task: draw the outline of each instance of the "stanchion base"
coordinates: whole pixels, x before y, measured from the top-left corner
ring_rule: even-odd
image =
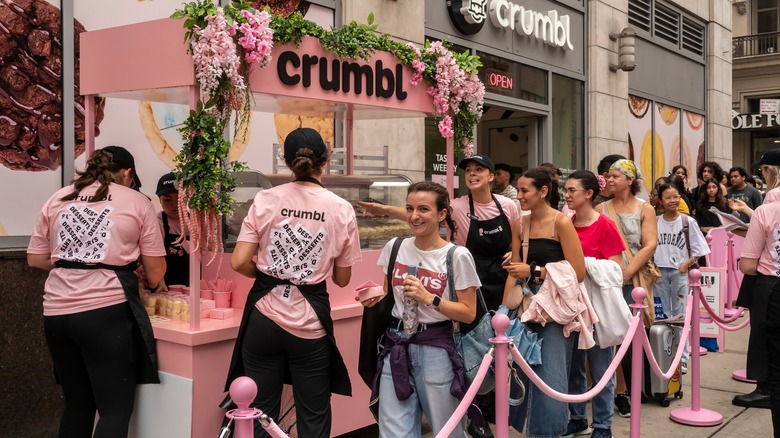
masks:
[[[731,318],[738,314],[739,313],[741,317],[743,315],[743,311],[739,311],[736,309],[730,309],[726,308],[728,309],[724,309],[724,316],[727,318]]]
[[[754,380],[748,379],[746,376],[746,369],[741,369],[739,370],[735,370],[732,374],[732,379],[743,382],[755,384],[757,382]]]
[[[670,416],[671,420],[681,424],[696,426],[715,426],[721,424],[723,420],[723,418],[721,414],[712,410],[706,409],[702,409],[695,411],[691,408],[679,408],[671,411]]]
[[[708,350],[704,347],[699,346],[699,352],[700,356],[703,356],[708,354]]]

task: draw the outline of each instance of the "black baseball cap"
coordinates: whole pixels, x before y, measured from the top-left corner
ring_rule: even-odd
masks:
[[[752,164],[751,168],[754,169],[760,167],[761,165],[765,165],[780,166],[780,148],[776,148],[768,151],[762,155],[760,159],[756,162]]]
[[[166,194],[178,192],[175,175],[171,172],[164,175],[160,177],[157,184],[156,195],[160,197]]]
[[[119,164],[121,169],[133,169],[133,179],[135,184],[134,188],[139,189],[142,185],[137,173],[133,155],[123,147],[113,145],[104,147],[103,150],[112,153],[112,162]]]
[[[458,167],[461,169],[465,170],[467,165],[470,160],[476,162],[490,170],[491,174],[495,172],[495,166],[491,158],[485,155],[472,155],[472,156],[465,158],[459,162]]]
[[[286,163],[292,163],[296,156],[299,149],[304,148],[309,148],[314,152],[316,159],[327,154],[328,149],[319,133],[315,130],[311,128],[298,128],[288,134],[284,142],[284,158]]]

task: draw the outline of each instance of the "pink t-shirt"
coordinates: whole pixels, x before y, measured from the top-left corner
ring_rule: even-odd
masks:
[[[765,275],[780,277],[780,203],[772,202],[758,207],[752,216],[744,242],[741,257],[752,259],[758,259],[757,271]]]
[[[575,227],[579,237],[585,257],[593,257],[597,259],[607,259],[612,256],[620,253],[625,250],[625,245],[615,223],[604,214],[599,214],[598,218],[593,224],[583,227]],[[576,215],[572,218],[572,222],[574,222]]]
[[[355,212],[350,203],[324,188],[307,186],[295,183],[289,183],[267,190],[259,191],[243,223],[237,241],[258,244],[257,266],[260,271],[277,278],[287,280],[295,284],[315,284],[332,277],[333,266],[348,267],[360,261],[361,257]],[[281,285],[276,287],[256,303],[256,308],[267,317],[292,334],[305,339],[315,339],[325,336],[324,330],[312,307],[295,286]]]
[[[95,193],[100,184],[95,183],[83,189],[76,200],[62,201],[62,197],[73,191],[73,186],[62,188],[47,201],[37,219],[27,251],[31,254],[50,254],[52,263],[58,260],[76,261],[89,264],[98,263],[120,266],[136,261],[140,255],[151,256],[165,256],[161,233],[153,206],[143,194],[132,189],[116,184],[110,184],[108,199],[91,203],[86,200]],[[87,270],[54,268],[50,272],[45,285],[43,307],[45,316],[72,314],[105,307],[125,302],[126,297],[116,273],[110,270]]]
[[[467,194],[453,200],[451,204],[453,212],[453,218],[457,228],[455,244],[465,246],[469,231],[470,226],[469,209],[469,198]],[[504,214],[508,218],[508,222],[511,227],[520,216],[517,208],[514,202],[510,199],[501,195],[494,195],[500,204]],[[498,209],[492,200],[488,203],[483,204],[474,201],[474,214],[481,220],[486,220],[494,218],[499,215]]]
[[[765,193],[764,200],[762,205],[774,202],[780,200],[780,187],[779,187],[772,189]]]

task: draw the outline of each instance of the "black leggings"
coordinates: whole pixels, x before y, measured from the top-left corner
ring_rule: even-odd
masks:
[[[126,437],[133,409],[138,371],[138,353],[135,339],[134,322],[128,303],[123,303],[103,308],[67,315],[44,317],[45,336],[53,361],[56,375],[62,387],[65,401],[65,411],[60,425],[59,438],[71,438],[92,437],[99,438]],[[98,423],[94,424],[96,409],[100,416]]]
[[[257,396],[252,406],[261,410],[278,422],[279,418],[282,390],[286,374],[291,376],[296,413],[298,436],[309,438],[329,438],[331,429],[331,344],[327,337],[316,339],[302,339],[291,334],[266,317],[256,309],[252,309],[242,344],[243,363],[246,375],[254,380],[258,388]],[[257,422],[255,426],[255,437],[267,437],[267,434]]]

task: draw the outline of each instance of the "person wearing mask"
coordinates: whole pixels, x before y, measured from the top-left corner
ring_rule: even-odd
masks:
[[[517,190],[512,183],[515,177],[515,174],[511,166],[505,163],[497,163],[494,168],[495,168],[493,184],[493,192],[499,195],[501,195],[513,201],[519,210],[519,201],[517,201]]]
[[[330,152],[319,133],[312,128],[300,128],[289,133],[284,142],[284,160],[295,177],[294,181],[258,193],[243,222],[231,260],[231,266],[237,272],[255,280],[247,298],[225,388],[226,392],[234,379],[244,375],[253,379],[260,389],[252,405],[274,418],[279,418],[281,397],[284,383],[292,383],[297,416],[297,429],[300,436],[328,438],[331,431],[331,393],[351,396],[351,385],[346,367],[335,342],[326,282],[330,278],[337,286],[346,287],[351,278],[351,267],[361,259],[355,213],[352,205],[325,188],[321,182],[322,173],[329,160]],[[255,425],[255,436],[267,436],[258,421]]]
[[[749,208],[754,210],[763,203],[763,198],[760,192],[754,187],[748,185],[746,181],[747,173],[745,169],[741,167],[732,167],[729,171],[731,186],[728,188],[726,197],[730,204],[735,200],[741,200]],[[739,216],[742,221],[746,223],[750,222],[750,216],[743,212],[739,212]]]
[[[611,154],[613,155],[608,155],[601,159],[597,166],[597,175],[600,175],[606,181],[609,175],[609,170],[613,163],[621,159],[626,159],[626,157],[618,154]],[[613,195],[610,187],[607,184],[594,199],[594,206],[598,205],[610,199],[612,199]]]
[[[159,383],[155,344],[149,319],[138,295],[139,279],[134,273],[139,262],[144,267],[146,287],[156,290],[165,272],[165,254],[154,209],[147,197],[130,186],[140,187],[140,182],[135,174],[133,156],[125,149],[116,145],[94,151],[87,161],[85,170],[77,172],[77,178],[72,184],[57,191],[45,204],[35,223],[27,251],[28,265],[49,271],[43,294],[44,332],[58,381],[63,391],[65,407],[59,430],[59,437],[116,437],[126,437],[135,401],[136,385],[140,383]],[[99,412],[99,420],[95,422],[95,411]]]
[[[159,198],[162,210],[159,216],[166,253],[166,260],[167,268],[164,281],[166,286],[176,284],[189,286],[190,282],[189,273],[189,240],[181,241],[182,227],[179,219],[177,182],[173,173],[167,173],[158,180],[156,194]]]
[[[642,199],[636,197],[641,188],[640,181],[642,177],[633,161],[624,159],[614,162],[610,168],[606,186],[613,195],[613,199],[598,205],[595,209],[600,213],[604,213],[615,222],[622,234],[628,247],[623,254],[623,295],[627,304],[633,304],[631,293],[636,284],[634,278],[640,269],[653,257],[657,244],[657,225],[654,208]],[[622,364],[622,370],[626,382],[617,381],[615,405],[622,417],[630,417],[630,403],[628,393],[631,377],[640,378],[642,376],[631,376],[630,354],[628,352]],[[626,253],[631,250],[631,261]]]
[[[599,193],[602,186],[606,186],[606,182],[601,183],[591,171],[581,170],[572,173],[566,181],[564,192],[568,208],[574,212],[572,222],[579,238],[582,248],[584,257],[592,257],[598,260],[611,260],[622,266],[622,253],[625,247],[615,224],[612,220],[594,210],[593,205],[594,199]],[[573,348],[571,367],[569,377],[569,393],[579,394],[587,392],[586,361],[594,382],[599,382],[605,374],[613,358],[613,347],[602,348],[597,345],[587,350]],[[592,403],[593,430],[591,436],[595,438],[611,438],[611,428],[614,412],[615,383],[611,378],[602,391],[593,398]],[[588,425],[586,403],[569,403],[570,420],[564,437],[587,434],[590,430]],[[591,295],[602,291],[589,291]],[[600,315],[605,318],[610,316]]]
[[[536,294],[548,275],[548,265],[555,264],[556,280],[579,284],[585,277],[585,264],[582,247],[570,219],[552,206],[558,206],[558,190],[548,171],[539,167],[527,171],[518,180],[519,199],[522,209],[531,213],[518,220],[513,228],[512,251],[512,261],[506,268],[509,275],[506,283],[503,303],[512,310],[521,299],[515,287],[517,281],[531,278],[528,287]],[[568,377],[575,336],[564,336],[564,322],[553,319],[544,324],[530,321],[526,322],[528,329],[536,333],[542,341],[541,364],[533,366],[534,370],[545,383],[555,390],[564,393],[568,393]],[[527,418],[527,437],[543,437],[560,436],[567,431],[568,405],[546,395],[535,385],[529,382],[525,401],[518,406],[510,408],[510,424],[519,431],[523,430]],[[523,233],[528,233],[527,259],[525,260],[522,247],[524,238]],[[558,262],[567,262],[565,267]]]
[[[439,227],[444,224],[449,228],[451,240],[457,235],[446,189],[435,182],[418,182],[408,188],[406,215],[413,237],[402,241],[393,266],[389,266],[395,239],[390,240],[385,246],[377,263],[385,271],[384,291],[394,296],[393,319],[384,336],[384,343],[371,400],[378,400],[378,422],[380,435],[390,437],[419,437],[421,433],[421,415],[425,413],[434,434],[438,434],[455,411],[466,390],[465,375],[453,341],[453,322],[471,323],[476,315],[476,290],[480,285],[473,258],[465,247],[456,247],[452,256],[453,284],[456,290],[450,290],[447,265],[447,254],[454,245],[439,236]],[[405,304],[406,298],[411,298],[417,314],[417,325],[407,326]],[[450,436],[466,437],[466,422],[464,417]],[[362,301],[363,306],[372,307],[387,295]],[[392,284],[387,284],[387,270],[392,271]]]

